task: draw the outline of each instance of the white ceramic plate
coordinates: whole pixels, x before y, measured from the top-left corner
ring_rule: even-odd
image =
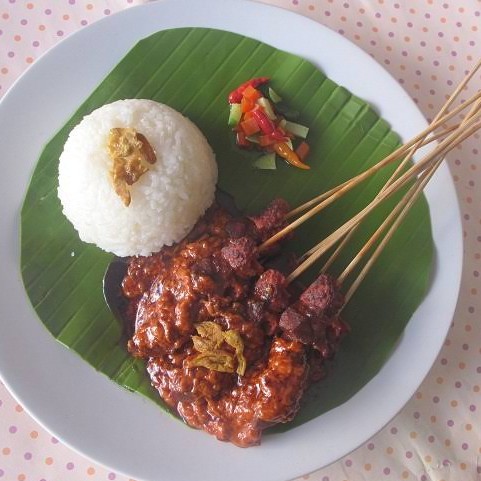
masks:
[[[453,315],[459,287],[462,258],[461,226],[455,193],[447,168],[441,168],[427,191],[431,212],[437,254],[435,275],[428,295],[411,320],[394,352],[377,376],[345,404],[299,427],[282,434],[266,436],[261,447],[242,450],[187,427],[165,414],[150,401],[121,389],[53,339],[36,317],[26,298],[19,270],[19,212],[30,174],[44,145],[93,89],[138,39],[162,29],[189,26],[218,28],[253,37],[311,60],[333,79],[376,106],[382,115],[406,139],[423,128],[426,122],[408,96],[388,74],[368,56],[339,35],[310,20],[279,9],[251,2],[234,0],[166,0],[133,8],[103,20],[68,38],[36,62],[14,86],[0,104],[0,131],[2,135],[0,225],[0,372],[7,386],[33,417],[68,445],[99,462],[141,480],[186,481],[204,479],[211,481],[286,480],[325,466],[354,449],[382,428],[404,405],[428,372],[441,346]]]

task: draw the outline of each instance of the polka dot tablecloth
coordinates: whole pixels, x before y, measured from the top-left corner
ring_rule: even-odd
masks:
[[[431,481],[468,481],[481,479],[481,345],[480,324],[481,302],[481,172],[479,136],[475,136],[451,153],[449,161],[462,211],[465,246],[464,271],[459,302],[453,323],[441,352],[429,375],[403,410],[379,433],[354,452],[330,466],[302,478],[317,481],[406,480]],[[389,0],[264,0],[269,4],[276,5],[310,17],[345,36],[365,50],[388,70],[404,87],[428,118],[432,118],[455,86],[476,61],[481,49],[481,0],[399,0],[399,4]],[[57,0],[0,0],[0,95],[4,94],[16,78],[46,50],[71,33],[102,17],[144,2],[140,0]],[[108,480],[129,481],[125,476],[109,471],[69,449],[37,425],[0,383],[0,481],[93,481]],[[462,94],[466,98],[473,92],[467,91]]]

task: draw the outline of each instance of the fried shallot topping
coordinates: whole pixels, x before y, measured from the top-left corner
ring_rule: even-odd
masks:
[[[221,326],[214,322],[206,321],[196,325],[198,336],[192,336],[193,346],[199,353],[188,361],[189,367],[197,367],[201,366],[213,370],[223,372],[234,372],[234,360],[237,359],[237,374],[244,375],[246,367],[246,361],[243,354],[244,346],[241,336],[237,331],[233,330],[222,331]],[[235,353],[220,348],[224,342],[230,347],[235,349]]]
[[[156,162],[156,155],[154,150],[144,135],[131,128],[111,128],[108,141],[108,152],[113,161],[111,176],[115,191],[127,208],[131,202],[131,196],[128,187],[134,184],[145,173],[149,170],[150,166]]]

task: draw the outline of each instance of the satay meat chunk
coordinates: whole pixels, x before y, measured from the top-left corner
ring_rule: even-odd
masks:
[[[279,326],[282,330],[286,338],[290,340],[302,342],[304,344],[309,344],[313,342],[314,336],[311,324],[311,321],[309,317],[299,312],[293,307],[288,307],[281,315],[279,322]]]
[[[256,283],[254,289],[254,293],[257,298],[268,303],[271,310],[275,312],[281,312],[287,307],[289,300],[289,294],[287,290],[287,284],[285,276],[280,272],[274,269],[269,269],[262,273]]]
[[[301,295],[299,299],[301,303],[303,303],[309,311],[318,316],[324,315],[330,317],[335,315],[342,306],[344,302],[344,297],[339,288],[337,281],[332,277],[325,274],[321,274]]]
[[[254,223],[260,236],[262,241],[268,239],[285,225],[285,218],[290,209],[289,204],[284,199],[278,198],[272,201],[262,213],[249,217]]]
[[[230,239],[228,244],[220,250],[223,258],[237,274],[246,277],[251,277],[259,273],[263,270],[258,261],[258,249],[253,239],[249,237],[242,237],[235,239]]]

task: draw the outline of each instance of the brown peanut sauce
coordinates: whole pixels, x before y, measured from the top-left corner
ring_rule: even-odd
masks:
[[[122,284],[123,294],[128,300],[127,310],[134,332],[128,343],[130,354],[145,359],[152,383],[166,404],[179,414],[187,424],[242,447],[259,444],[263,430],[275,424],[290,421],[298,411],[301,399],[308,385],[323,376],[323,363],[334,352],[342,333],[342,329],[335,335],[332,326],[340,326],[338,319],[320,319],[316,326],[316,340],[305,339],[305,325],[293,327],[287,318],[285,332],[279,325],[280,317],[295,299],[281,272],[264,267],[266,263],[260,258],[257,246],[279,226],[285,212],[277,212],[277,207],[269,206],[262,215],[251,219],[233,215],[217,205],[211,208],[183,241],[149,257],[132,257]],[[231,373],[199,366],[193,367],[191,360],[197,355],[192,339],[197,334],[196,325],[215,321],[225,332],[234,331],[242,340],[246,369],[242,376],[233,368]],[[310,325],[315,325],[308,312],[303,319]],[[224,344],[223,350],[235,356],[230,346]],[[300,328],[304,334],[301,340],[296,337]]]

